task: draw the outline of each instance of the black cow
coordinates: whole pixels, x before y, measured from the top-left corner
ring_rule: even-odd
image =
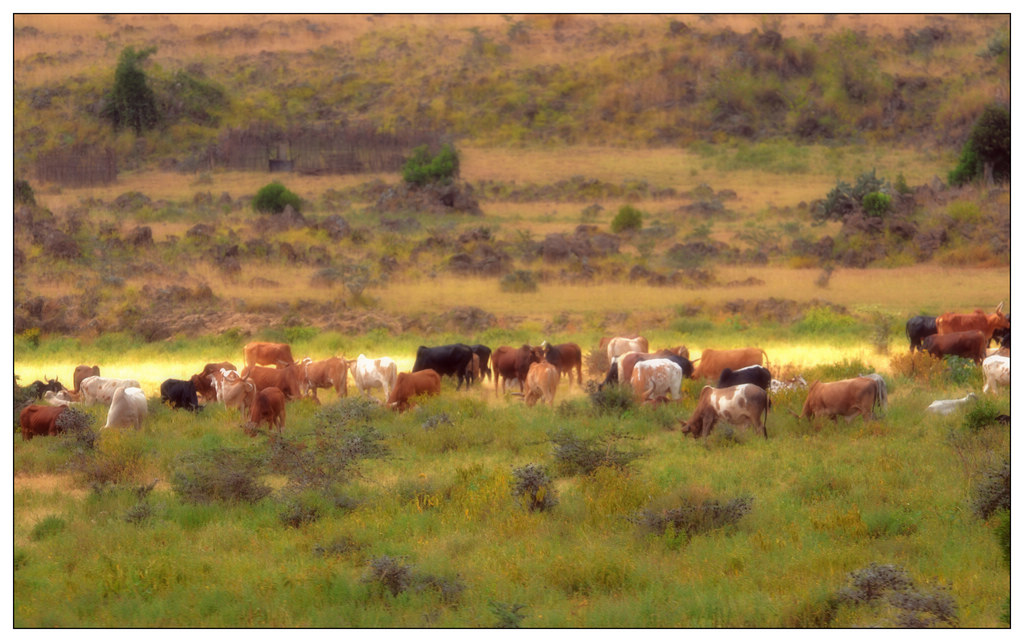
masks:
[[[434,347],[419,346],[412,372],[417,372],[423,370],[432,369],[442,376],[454,376],[458,378],[457,391],[465,381],[468,386],[472,379],[469,367],[474,353],[468,345],[460,343]]]
[[[753,384],[767,391],[770,386],[772,377],[770,372],[767,368],[757,365],[742,368],[734,371],[728,368],[724,368],[721,373],[715,388],[725,388],[746,383]]]
[[[997,328],[993,330],[992,340],[995,340],[1000,347],[1009,349],[1010,333],[1010,328]],[[1010,315],[1006,315],[1006,320],[1009,324],[1010,319]]]
[[[195,384],[190,379],[189,381],[173,379],[168,379],[163,382],[160,387],[161,397],[162,401],[166,402],[173,408],[183,408],[194,412],[200,409]]]
[[[45,382],[36,380],[24,388],[34,398],[38,399],[42,398],[45,392],[51,391],[57,393],[67,389],[59,381],[59,379],[51,380],[44,377]]]
[[[937,334],[936,317],[932,316],[916,316],[907,321],[906,328],[906,333],[910,343],[910,352],[923,349],[922,343],[925,337]]]
[[[490,358],[492,351],[489,347],[481,344],[470,346],[471,351],[479,357],[479,368],[482,379],[485,374],[489,382],[492,377],[492,372],[490,366]]]

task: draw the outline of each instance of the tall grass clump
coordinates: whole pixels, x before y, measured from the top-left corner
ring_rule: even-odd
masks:
[[[48,538],[62,531],[66,528],[66,523],[63,518],[53,515],[49,515],[38,522],[33,528],[30,534],[30,539],[34,541],[40,541]]]

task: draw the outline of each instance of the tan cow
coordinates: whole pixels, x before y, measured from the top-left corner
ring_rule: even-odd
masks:
[[[645,353],[649,352],[649,345],[647,339],[641,336],[633,338],[621,337],[615,337],[609,340],[606,349],[609,363],[616,357],[631,351],[641,352]]]
[[[248,367],[242,374],[243,379],[251,380],[256,386],[257,391],[270,387],[276,387],[283,393],[288,400],[299,399],[302,395],[301,385],[303,377],[302,369],[300,364],[294,363],[282,368],[270,368],[259,366]]]
[[[92,376],[100,376],[100,370],[98,365],[88,366],[81,365],[76,367],[73,373],[73,379],[74,387],[73,391],[77,396],[81,391],[80,384],[85,379]]]
[[[694,361],[695,369],[692,375],[693,379],[707,379],[717,381],[724,369],[738,370],[745,367],[755,365],[768,367],[768,359],[764,350],[759,348],[742,348],[729,350],[707,349],[703,350],[700,357]]]
[[[334,388],[338,397],[347,397],[348,363],[344,358],[335,356],[324,360],[314,362],[308,357],[302,360],[303,375],[301,384],[303,395],[311,396],[316,403],[320,403],[316,393],[319,388]]]
[[[991,389],[993,393],[998,394],[999,385],[1009,386],[1010,382],[1010,358],[997,355],[993,355],[986,358],[982,363],[982,370],[985,382],[983,388],[983,393],[987,393]]]
[[[289,344],[264,342],[250,342],[243,347],[244,358],[244,366],[248,368],[257,365],[288,366],[294,362]]]
[[[679,365],[667,359],[652,359],[644,361],[638,361],[634,366],[630,381],[636,396],[641,403],[652,403],[667,396],[674,400],[681,399],[680,390],[682,379],[682,370]]]
[[[399,373],[394,386],[386,402],[388,407],[398,411],[403,411],[409,408],[411,399],[420,395],[426,395],[430,396],[439,394],[441,387],[441,377],[437,372],[431,369],[427,369],[411,373]]]
[[[838,416],[843,416],[848,421],[858,413],[866,420],[874,416],[873,408],[880,398],[877,382],[871,378],[857,377],[833,382],[825,382],[815,381],[810,385],[800,418],[810,418],[823,415],[835,421]]]
[[[936,328],[939,335],[976,330],[982,332],[985,338],[985,346],[987,347],[995,329],[1006,329],[1010,328],[1010,323],[1002,312],[1003,304],[1002,301],[997,307],[994,313],[987,315],[980,310],[968,314],[946,313],[936,317]]]
[[[683,434],[689,433],[695,438],[708,436],[719,419],[735,426],[750,425],[767,439],[766,423],[768,412],[768,398],[765,390],[754,384],[741,384],[719,389],[706,386],[702,389],[696,408],[689,421],[684,422],[680,420]]]
[[[552,406],[560,377],[558,368],[549,362],[544,361],[531,363],[526,378],[524,400],[528,406],[532,407],[540,399]]]
[[[219,395],[227,408],[238,408],[244,417],[248,415],[257,391],[255,383],[242,378],[237,371],[221,370],[222,380]]]

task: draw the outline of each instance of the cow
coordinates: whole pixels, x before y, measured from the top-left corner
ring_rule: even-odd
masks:
[[[912,353],[918,350],[922,350],[922,342],[925,337],[937,334],[936,317],[919,315],[913,317],[906,322],[906,333],[910,343],[910,352]]]
[[[609,363],[616,357],[631,351],[647,353],[649,350],[649,344],[646,338],[639,336],[631,338],[625,337],[616,337],[612,338],[608,341],[606,349]]]
[[[572,384],[572,369],[576,368],[578,386],[582,386],[582,352],[580,346],[575,343],[567,343],[552,345],[544,340],[541,345],[545,360],[556,367],[560,375],[568,374],[570,388]]]
[[[688,421],[680,421],[682,435],[691,434],[695,439],[708,436],[717,422],[721,420],[738,427],[748,424],[758,431],[767,439],[766,425],[769,407],[767,393],[763,388],[754,384],[745,383],[720,389],[707,386],[702,388],[695,410]]]
[[[880,409],[880,410],[885,411],[887,407],[887,386],[883,377],[876,373],[871,373],[867,374],[862,374],[859,376],[872,379],[877,383],[877,390],[876,403]]]
[[[684,358],[689,359],[689,349],[685,346],[681,345],[676,347],[665,348],[658,351],[658,354],[672,354]]]
[[[35,436],[49,435],[54,436],[58,434],[57,419],[64,410],[65,406],[48,406],[31,404],[20,411],[19,422],[23,442],[31,439]]]
[[[1003,347],[997,348],[986,348],[986,358],[988,357],[995,356],[1010,357],[1010,352],[1009,348]]]
[[[100,368],[96,365],[92,366],[78,365],[73,372],[73,380],[74,386],[73,391],[77,396],[81,391],[80,384],[85,379],[92,376],[100,376]]]
[[[320,403],[316,393],[319,388],[334,388],[338,398],[347,397],[348,391],[348,362],[342,357],[335,356],[323,360],[314,362],[308,357],[304,358],[301,363],[303,374],[301,384],[303,395],[311,396],[316,403]]]
[[[492,372],[490,366],[490,359],[492,351],[487,345],[477,344],[470,347],[474,354],[479,357],[479,371],[490,381],[492,377]]]
[[[285,393],[272,385],[256,392],[253,398],[249,414],[249,423],[253,429],[265,422],[271,428],[276,428],[280,435],[284,427],[286,415],[285,406]]]
[[[431,368],[410,373],[399,373],[395,384],[387,400],[387,406],[397,411],[404,411],[410,407],[410,399],[420,395],[434,396],[440,393],[441,385],[441,376]]]
[[[257,365],[268,365],[286,367],[294,362],[289,344],[264,342],[250,342],[243,347],[244,363],[245,368]]]
[[[81,381],[81,394],[83,402],[88,403],[101,402],[105,404],[111,403],[116,390],[121,387],[132,387],[141,388],[140,384],[136,380],[128,379],[118,379],[96,376],[91,376]]]
[[[48,389],[43,395],[43,399],[49,406],[66,406],[76,402],[70,391],[64,390],[57,392]]]
[[[545,361],[531,363],[526,378],[524,400],[528,406],[533,407],[540,398],[552,407],[560,376],[558,368],[552,363]]]
[[[986,339],[984,333],[977,330],[970,331],[931,335],[923,340],[923,347],[925,351],[940,359],[945,356],[950,355],[971,359],[978,365],[985,359]]]
[[[810,418],[818,416],[827,416],[834,421],[841,415],[848,421],[858,413],[865,419],[873,418],[873,409],[879,396],[877,382],[871,378],[858,377],[832,382],[814,381],[810,386],[800,418]]]
[[[233,371],[237,368],[231,363],[226,361],[217,363],[207,363],[201,372],[191,378],[196,388],[197,394],[201,400],[208,402],[220,400],[220,396],[218,391],[219,377],[221,370]]]
[[[44,374],[43,381],[35,381],[25,387],[24,390],[35,399],[40,399],[48,392],[56,393],[67,390],[59,381],[59,378],[54,380],[47,379]]]
[[[261,366],[254,366],[248,367],[242,373],[242,378],[252,381],[256,386],[257,391],[270,387],[276,387],[283,393],[288,400],[299,399],[302,395],[302,389],[301,385],[303,376],[301,365],[294,363],[288,366],[280,368],[269,368]]]
[[[993,393],[998,394],[998,389],[1000,385],[1009,386],[1010,382],[1010,358],[997,355],[993,355],[985,359],[982,363],[982,370],[985,381],[982,393],[986,393],[991,389]]]
[[[200,409],[195,381],[199,379],[198,375],[194,375],[191,380],[167,379],[160,385],[161,401],[169,404],[171,408],[182,408],[194,412]]]
[[[765,351],[759,348],[742,348],[726,350],[708,349],[703,350],[700,357],[695,361],[701,362],[695,368],[691,378],[698,379],[717,380],[725,368],[736,370],[754,365],[763,366],[768,366],[768,359]]]
[[[968,314],[946,313],[936,317],[937,334],[943,335],[971,331],[979,331],[984,334],[986,348],[996,329],[1006,329],[1010,327],[1009,320],[1002,314],[1002,301],[997,307],[995,312],[987,315],[980,310]]]
[[[638,400],[642,403],[654,402],[666,396],[670,396],[672,400],[679,400],[682,377],[682,369],[675,363],[667,359],[653,359],[636,362],[630,380],[631,385]]]
[[[126,426],[132,426],[137,430],[141,428],[148,411],[148,405],[146,397],[141,388],[133,386],[124,386],[116,389],[113,395],[109,409],[106,422],[102,429]]]
[[[806,388],[808,384],[804,378],[800,375],[798,375],[785,381],[774,379],[770,382],[769,392],[774,393],[786,390],[794,390],[800,388]]]
[[[670,351],[661,351],[652,354],[640,352],[628,352],[618,357],[613,361],[604,381],[599,386],[600,390],[609,383],[624,382],[630,381],[636,363],[652,359],[667,359],[677,364],[681,369],[684,378],[689,378],[694,368],[688,358],[680,356]]]
[[[222,379],[219,396],[227,408],[239,408],[243,417],[247,415],[256,394],[256,386],[254,382],[242,378],[237,371],[221,370],[220,374]]]
[[[1006,328],[996,328],[993,332],[991,339],[997,342],[1000,347],[1009,349],[1010,345],[1010,330],[1009,326],[1010,320],[1010,315],[1006,315],[1005,319],[1008,324]]]
[[[453,376],[457,378],[457,390],[461,389],[462,384],[467,382],[467,388],[471,381],[468,372],[474,351],[467,345],[458,343],[433,347],[419,346],[417,350],[416,357],[412,370],[413,373],[429,369],[433,370],[441,376]]]
[[[972,392],[960,399],[944,400],[937,400],[931,403],[926,409],[926,411],[942,415],[948,415],[965,406],[970,402],[978,400],[976,394]]]
[[[368,389],[379,387],[383,389],[385,400],[390,396],[390,392],[396,384],[398,374],[395,362],[390,357],[382,357],[371,360],[361,353],[354,362],[349,362],[349,368],[358,389],[360,393],[369,396]]]
[[[495,396],[498,396],[499,381],[513,379],[517,380],[521,394],[530,365],[544,360],[543,354],[540,348],[525,344],[518,348],[513,348],[506,346],[499,347],[491,355],[492,366],[494,371]]]
[[[771,384],[772,379],[770,371],[762,366],[756,365],[734,370],[726,367],[722,370],[715,388],[726,388],[746,383],[753,384],[767,391]]]
[[[476,381],[481,379],[480,362],[479,354],[473,353],[467,370],[467,374],[470,384],[475,383]]]

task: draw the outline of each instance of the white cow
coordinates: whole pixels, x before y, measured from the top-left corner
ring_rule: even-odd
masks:
[[[872,379],[877,382],[876,395],[876,401],[883,412],[887,407],[887,388],[884,379],[878,373],[871,373],[869,374],[862,374],[861,377]]]
[[[70,392],[66,390],[62,390],[57,392],[51,391],[46,391],[43,396],[43,400],[49,405],[54,406],[67,406],[74,402],[74,398]]]
[[[652,359],[637,362],[633,370],[630,381],[638,400],[642,403],[655,400],[666,395],[670,396],[672,400],[679,400],[682,377],[682,370],[679,365],[667,359]]]
[[[118,388],[129,387],[142,388],[138,381],[130,379],[119,379],[97,376],[90,376],[80,382],[80,389],[83,402],[88,403],[101,402],[105,404],[110,404],[113,398],[115,392]]]
[[[379,387],[383,389],[385,400],[389,398],[390,392],[395,386],[397,379],[397,365],[391,358],[385,357],[370,359],[361,353],[354,362],[349,362],[349,367],[357,387],[361,393],[369,396],[368,389]]]
[[[946,400],[937,400],[931,403],[926,410],[937,414],[948,415],[960,408],[964,407],[968,403],[973,400],[977,400],[977,396],[973,392],[960,399]]]
[[[1010,358],[998,355],[994,355],[986,358],[982,363],[982,370],[985,379],[985,383],[983,389],[983,393],[987,393],[991,387],[992,392],[998,394],[998,389],[1000,385],[1009,386],[1010,382]]]
[[[113,395],[104,429],[113,427],[132,426],[137,430],[141,428],[143,420],[146,418],[148,410],[148,402],[140,387],[124,386],[116,389]]]
[[[689,421],[680,420],[683,434],[690,433],[695,438],[708,436],[716,423],[721,420],[738,427],[749,424],[767,439],[766,423],[768,412],[768,400],[766,391],[754,384],[740,384],[735,386],[718,389],[706,385],[702,390],[696,407]]]
[[[644,353],[648,353],[649,349],[649,345],[647,339],[643,337],[632,338],[618,337],[611,338],[607,345],[607,355],[610,362],[617,357],[631,351],[635,351]]]

